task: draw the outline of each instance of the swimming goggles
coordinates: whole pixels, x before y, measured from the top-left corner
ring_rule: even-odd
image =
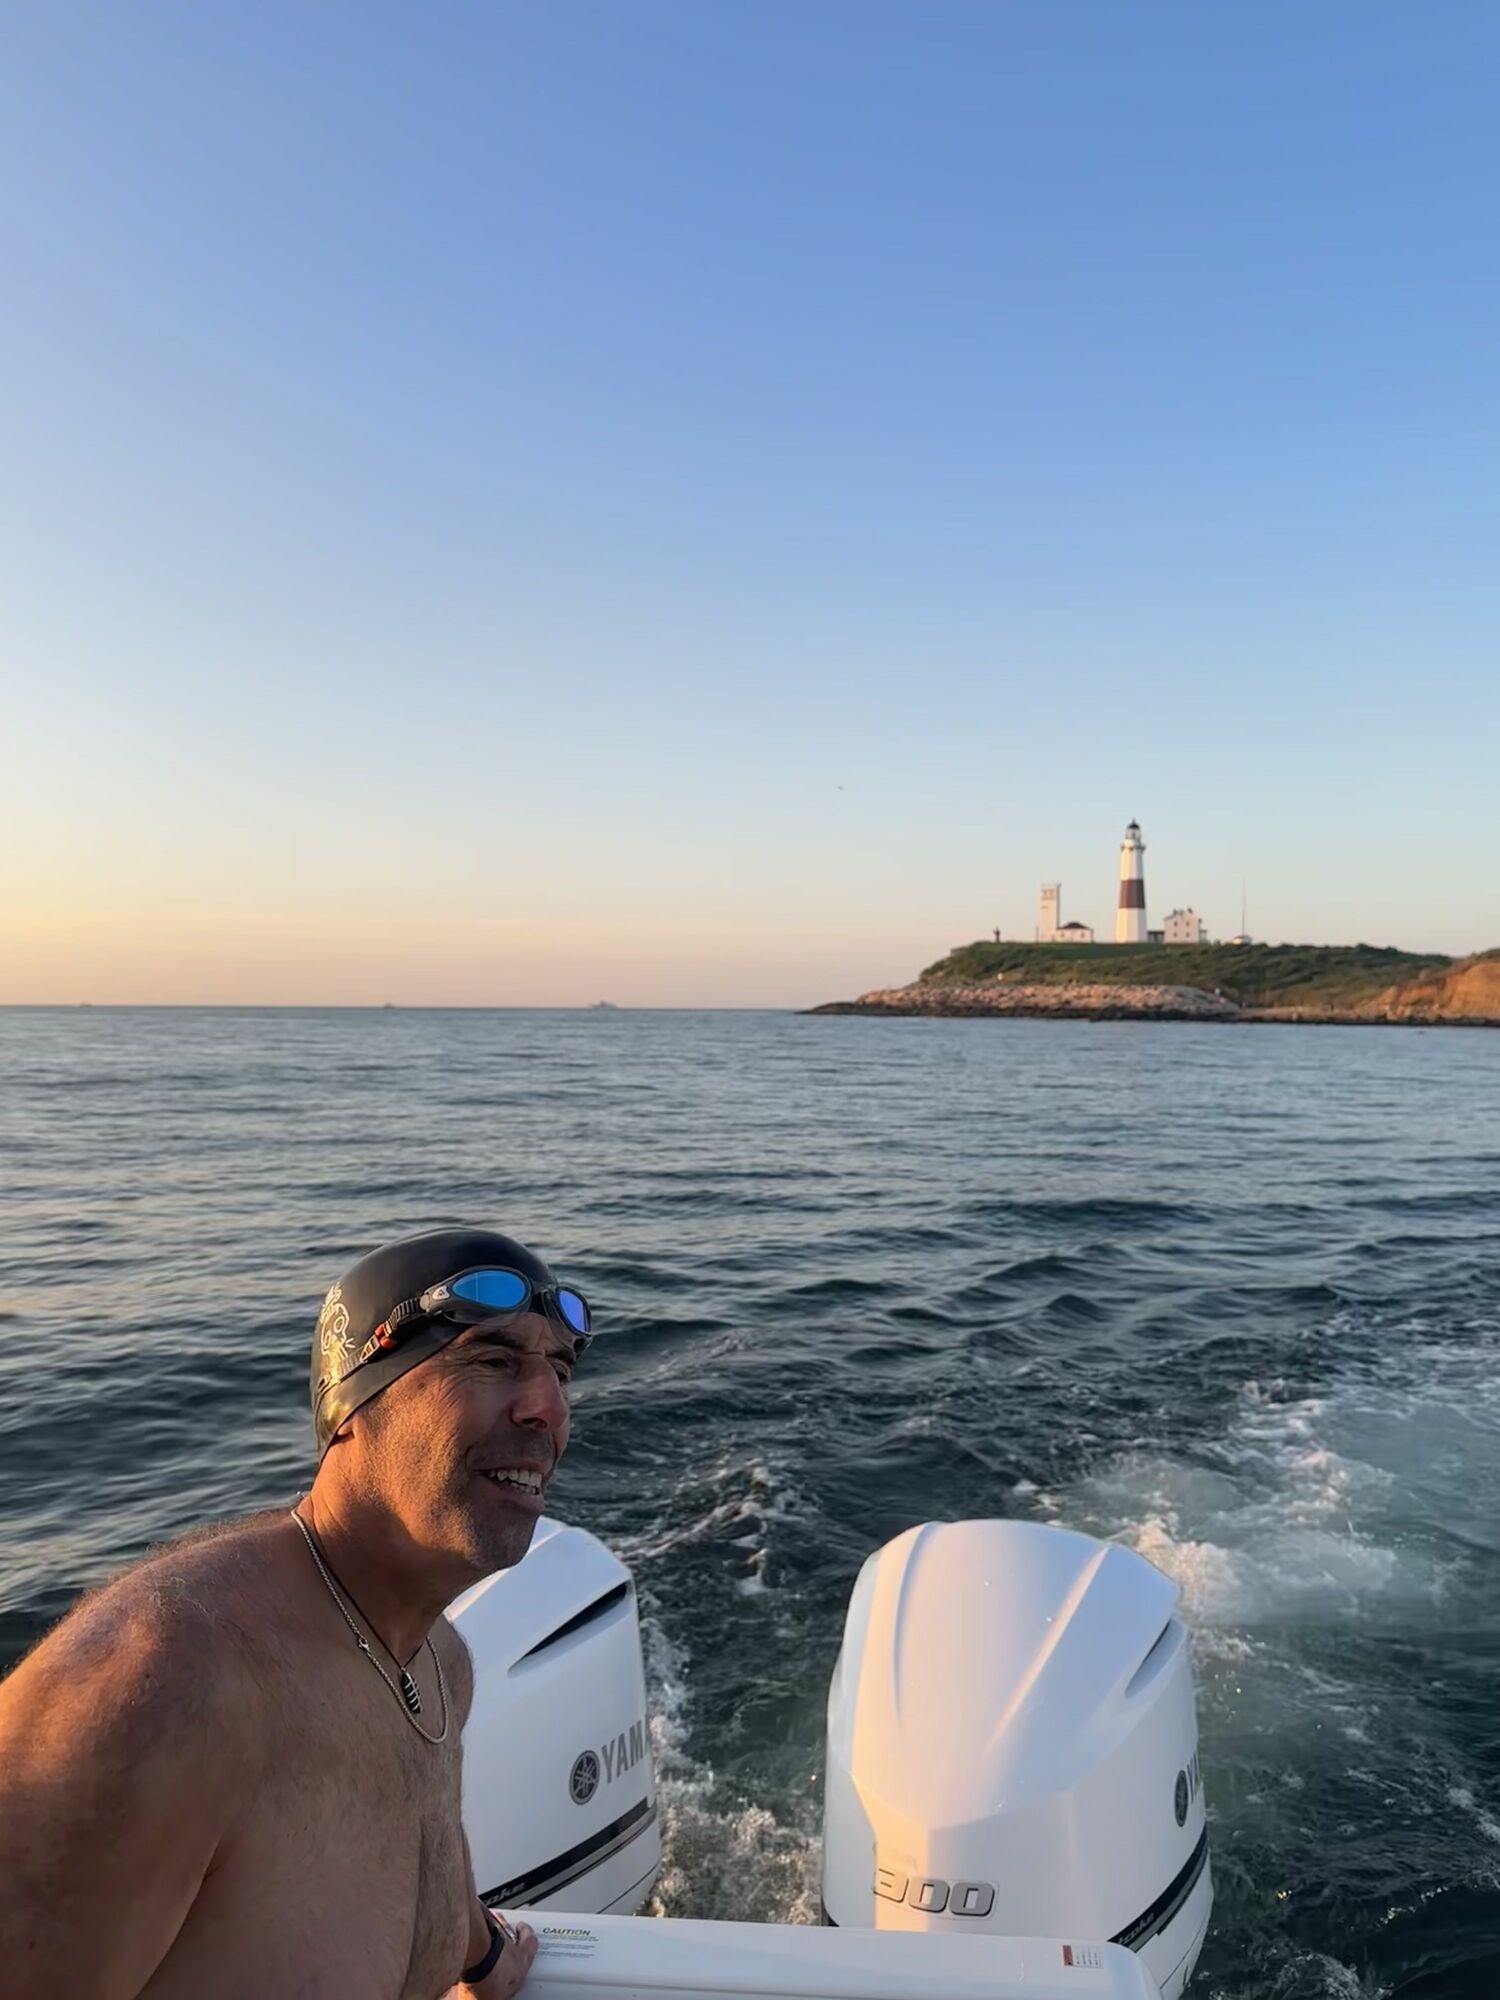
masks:
[[[543,1313],[573,1336],[575,1360],[592,1341],[590,1309],[580,1293],[568,1287],[539,1288],[520,1271],[496,1267],[479,1267],[456,1275],[395,1306],[358,1355],[356,1366],[379,1352],[394,1349],[418,1320],[445,1319],[472,1326],[498,1316],[514,1316],[531,1309]]]

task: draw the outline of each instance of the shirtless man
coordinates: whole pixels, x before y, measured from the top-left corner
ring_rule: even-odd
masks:
[[[523,1557],[569,1431],[567,1384],[590,1331],[586,1304],[518,1243],[490,1232],[449,1230],[406,1239],[365,1256],[326,1296],[313,1343],[311,1396],[322,1463],[300,1505],[186,1540],[155,1554],[77,1606],[0,1687],[0,1997],[21,2000],[432,2000],[454,1986],[474,2000],[511,2000],[535,1957],[535,1934],[498,1925],[478,1902],[460,1819],[461,1734],[473,1691],[468,1652],[442,1611],[466,1587]]]

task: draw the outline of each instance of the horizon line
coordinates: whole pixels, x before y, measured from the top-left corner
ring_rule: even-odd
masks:
[[[333,1002],[203,1001],[182,1000],[140,1001],[37,1000],[33,1001],[0,1001],[0,1011],[167,1011],[188,1009],[198,1011],[387,1011],[410,1012],[447,1011],[482,1012],[515,1011],[538,1012],[799,1012],[805,1010],[789,1004],[606,1003],[602,1008],[598,1002],[554,1003]]]

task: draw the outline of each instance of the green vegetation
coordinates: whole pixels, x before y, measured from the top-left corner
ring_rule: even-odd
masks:
[[[1184,985],[1219,993],[1241,1005],[1255,1007],[1345,1007],[1369,1000],[1398,982],[1449,967],[1454,961],[1441,955],[1408,953],[1391,948],[1288,945],[1059,945],[977,942],[957,948],[921,974],[923,981],[983,982],[1002,974],[1022,984]]]

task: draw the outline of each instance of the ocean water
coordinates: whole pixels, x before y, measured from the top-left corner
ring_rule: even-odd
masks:
[[[869,1550],[916,1520],[998,1514],[1062,1522],[1128,1541],[1179,1581],[1194,1635],[1218,1905],[1194,1992],[1218,2000],[1500,1993],[1500,1034],[654,1013],[135,1011],[0,1010],[0,1666],[121,1561],[196,1522],[289,1501],[310,1475],[305,1353],[318,1298],[346,1261],[388,1235],[457,1220],[496,1222],[535,1242],[590,1293],[605,1331],[587,1365],[553,1510],[598,1532],[633,1564],[642,1592],[668,1849],[661,1908],[760,1919],[814,1913],[824,1693],[852,1577]]]

